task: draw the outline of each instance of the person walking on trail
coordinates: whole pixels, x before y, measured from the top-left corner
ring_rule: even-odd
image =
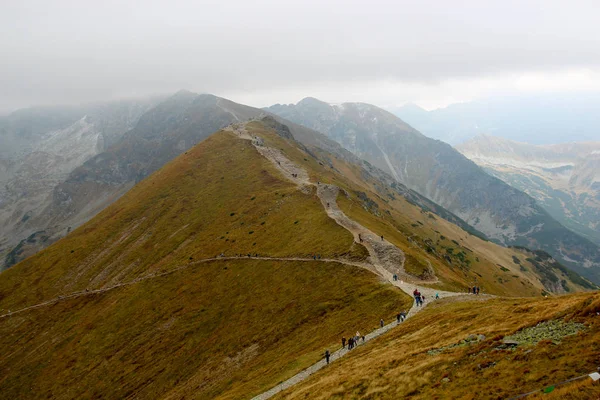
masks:
[[[384,236],[382,234],[381,236],[381,240],[383,241],[384,240]]]
[[[475,286],[473,286],[473,294],[476,294],[476,291],[477,287]]]
[[[479,295],[480,289],[480,288],[478,285],[476,289],[476,294]]]
[[[342,348],[345,348],[346,346],[346,338],[344,337],[342,337]]]
[[[354,340],[353,337],[350,337],[348,341],[348,350],[351,350],[352,349],[354,344]]]
[[[397,317],[397,324],[399,324],[401,319],[401,313],[398,313],[396,317]]]
[[[422,304],[422,300],[421,293],[417,290],[419,289],[415,289],[413,293],[416,303],[417,306],[421,306]]]
[[[439,298],[439,293],[436,292],[435,299],[438,300]]]
[[[360,244],[361,242],[362,244],[363,240],[361,235],[359,232],[358,236]]]
[[[384,325],[384,320],[382,319],[380,319],[380,327],[382,327],[383,329]]]
[[[325,354],[326,363],[329,364],[330,358],[330,353],[328,349],[327,351],[326,349]]]
[[[402,323],[406,318],[406,311],[404,311],[400,313],[400,318]]]
[[[355,335],[355,344],[358,344],[358,342],[361,336],[359,332],[357,331]]]

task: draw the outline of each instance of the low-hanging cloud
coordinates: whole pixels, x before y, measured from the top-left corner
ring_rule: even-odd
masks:
[[[341,87],[385,86],[381,82],[390,82],[399,88],[398,99],[403,100],[402,87],[428,87],[435,98],[435,87],[441,88],[452,81],[477,82],[522,74],[549,74],[575,70],[597,71],[600,66],[600,38],[596,26],[600,13],[595,1],[431,1],[314,1],[310,0],[268,1],[223,0],[219,1],[10,1],[0,4],[0,49],[2,56],[0,75],[0,109],[12,109],[33,104],[72,103],[173,91],[182,88],[219,94],[251,93],[259,102],[287,101],[289,97],[306,95],[304,88],[330,93]],[[268,94],[285,93],[287,97],[279,100]],[[369,93],[369,101],[378,102],[377,93]],[[381,101],[387,101],[392,95],[382,93]]]

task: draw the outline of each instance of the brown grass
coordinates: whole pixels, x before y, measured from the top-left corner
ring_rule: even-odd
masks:
[[[530,391],[595,370],[600,356],[600,345],[598,341],[600,325],[597,314],[585,311],[593,301],[597,305],[600,300],[599,294],[582,294],[545,299],[492,299],[485,302],[438,302],[408,321],[390,335],[380,338],[370,346],[361,349],[305,382],[283,394],[280,398],[366,398],[473,399],[501,399]],[[563,317],[575,319],[586,324],[589,328],[575,336],[566,337],[560,343],[542,342],[535,346],[520,346],[515,350],[497,350],[502,337],[543,320]],[[428,350],[457,343],[470,334],[484,334],[488,338],[479,344],[447,350],[437,355],[427,355]]]

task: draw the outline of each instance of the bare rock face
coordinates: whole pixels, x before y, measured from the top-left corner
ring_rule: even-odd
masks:
[[[63,235],[67,227],[62,225],[48,226],[37,221],[52,201],[55,188],[68,178],[70,173],[90,159],[105,150],[108,145],[117,140],[137,123],[140,116],[159,99],[149,99],[101,104],[86,107],[35,109],[18,111],[0,120],[0,200],[0,270],[13,264],[51,243],[60,231]]]
[[[398,181],[448,210],[494,241],[506,245],[520,245],[546,251],[571,268],[600,283],[600,250],[597,245],[567,229],[554,219],[527,194],[488,174],[449,145],[443,142],[426,137],[392,114],[372,105],[357,103],[346,103],[339,105],[331,105],[312,98],[307,98],[295,105],[275,105],[265,110],[324,133],[361,158],[389,173]]]

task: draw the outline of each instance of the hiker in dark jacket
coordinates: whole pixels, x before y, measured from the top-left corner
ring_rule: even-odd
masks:
[[[345,348],[346,344],[346,338],[344,337],[342,337],[342,347]]]
[[[384,327],[384,321],[382,318],[380,321],[380,326],[383,327]]]
[[[326,350],[325,355],[326,363],[329,364],[330,356],[329,350]]]

